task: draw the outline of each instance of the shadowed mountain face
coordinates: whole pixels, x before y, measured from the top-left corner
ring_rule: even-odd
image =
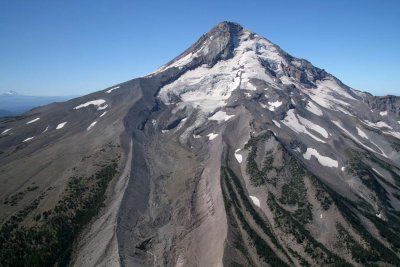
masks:
[[[0,262],[4,265],[22,265],[131,266],[400,266],[400,98],[395,96],[378,97],[349,88],[332,75],[304,60],[293,57],[268,40],[233,23],[223,22],[204,35],[188,50],[150,75],[129,81],[89,95],[35,109],[19,117],[0,120]]]

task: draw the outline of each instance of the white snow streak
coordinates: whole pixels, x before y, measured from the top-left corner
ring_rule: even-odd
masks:
[[[387,116],[388,114],[388,112],[387,111],[383,111],[379,113],[381,116]]]
[[[110,93],[115,90],[119,88],[120,88],[120,86],[116,86],[106,91],[106,93]]]
[[[374,168],[371,169],[377,174],[380,175],[380,176],[385,178],[385,176],[384,175]]]
[[[371,122],[367,120],[365,121],[361,120],[361,122],[373,128],[378,128],[376,129],[382,128],[386,128],[393,129],[392,127],[385,122],[381,121],[379,121],[375,123]]]
[[[92,122],[87,128],[87,132],[88,131],[94,127],[96,125],[97,121]]]
[[[98,117],[104,117],[102,116],[106,115],[107,111],[105,111]]]
[[[11,128],[9,128],[5,130],[0,134],[1,135],[5,134],[11,130]]]
[[[26,124],[30,124],[35,122],[39,120],[40,120],[40,118],[36,118],[32,120],[27,122]]]
[[[275,120],[272,120],[272,121],[277,127],[281,128],[281,127],[280,123]]]
[[[27,138],[24,140],[22,141],[25,142],[26,142],[31,140],[35,137],[31,137]]]

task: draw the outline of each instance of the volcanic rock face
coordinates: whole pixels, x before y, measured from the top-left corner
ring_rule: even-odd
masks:
[[[0,217],[1,221],[0,260],[3,265],[51,265],[55,263],[85,266],[334,266],[400,265],[400,99],[394,96],[378,97],[349,88],[329,73],[315,67],[307,61],[290,56],[274,44],[234,23],[223,22],[201,37],[191,48],[153,73],[80,98],[35,109],[21,117],[2,119],[0,126]]]

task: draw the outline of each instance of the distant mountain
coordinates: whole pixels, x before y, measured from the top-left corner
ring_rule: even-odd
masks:
[[[55,102],[62,102],[73,98],[77,96],[35,96],[21,95],[14,91],[10,90],[0,95],[0,117],[11,116],[16,116],[28,111],[33,108]]]
[[[400,98],[396,96],[377,97],[348,87],[332,75],[303,59],[293,57],[272,42],[234,23],[223,22],[204,35],[189,49],[153,73],[74,99],[37,108],[18,117],[0,119],[0,266],[233,266],[400,266]]]

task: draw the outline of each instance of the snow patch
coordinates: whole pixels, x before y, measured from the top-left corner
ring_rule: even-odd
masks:
[[[388,112],[387,111],[383,111],[379,113],[381,117],[382,116],[387,116],[388,114]]]
[[[214,114],[214,115],[209,118],[209,120],[214,120],[218,122],[219,123],[224,121],[228,121],[231,118],[235,116],[236,115],[227,115],[226,112],[222,111],[219,111]]]
[[[308,160],[310,160],[313,155],[321,165],[328,167],[333,167],[337,168],[338,166],[338,161],[328,157],[324,156],[321,155],[316,149],[312,148],[307,148],[307,150],[303,155],[304,158]]]
[[[96,125],[97,121],[92,122],[87,128],[87,132],[88,131]]]
[[[75,107],[73,108],[76,110],[80,109],[81,108],[87,107],[91,105],[97,106],[98,108],[98,110],[106,108],[107,106],[107,104],[105,108],[104,106],[102,107],[100,106],[107,102],[103,99],[99,99],[97,100],[88,101],[88,102],[82,104]]]
[[[105,111],[99,116],[100,118],[103,117],[105,114],[106,116],[107,111]]]
[[[352,140],[356,142],[368,150],[373,152],[376,153],[380,154],[385,157],[387,157],[387,156],[381,148],[370,140],[368,139],[371,143],[377,147],[381,152],[378,152],[371,148],[367,146],[363,143],[356,137],[350,132],[342,126],[340,122],[338,121],[332,121],[333,123],[349,136]]]
[[[68,122],[64,122],[59,124],[58,124],[56,128],[56,130],[62,129],[66,124]]]
[[[238,149],[236,150],[235,151],[234,155],[238,162],[241,163],[242,163],[242,155],[237,153],[241,150],[239,149]]]
[[[27,122],[26,124],[30,124],[35,122],[39,120],[40,120],[40,118],[36,118],[32,120]]]
[[[280,123],[275,120],[272,120],[272,121],[277,127],[281,128],[281,127]]]
[[[292,109],[287,112],[287,115],[283,121],[281,121],[281,122],[294,131],[298,133],[304,133],[308,135],[317,141],[322,143],[326,143],[325,141],[317,137],[309,131],[308,130],[304,125],[300,123],[298,117],[304,122],[306,122],[309,127],[311,123],[312,122],[308,123],[309,121],[301,117],[302,116],[297,117],[293,109]],[[327,132],[321,127],[317,126],[313,127],[322,133],[323,133],[323,136],[326,136],[325,132]]]
[[[341,171],[344,172],[346,168],[347,167],[342,166],[344,167],[341,167]]]
[[[255,205],[258,207],[260,207],[260,201],[257,197],[253,196],[250,196],[250,198],[254,204]]]
[[[44,133],[48,131],[49,127],[48,125],[42,133]]]
[[[364,131],[363,131],[358,127],[356,127],[358,135],[363,138],[368,139],[368,137]]]
[[[35,137],[31,137],[27,138],[24,140],[23,141],[23,142],[27,142],[33,139]]]
[[[208,139],[211,140],[215,139],[218,135],[218,134],[211,133],[206,136],[210,138]]]
[[[106,91],[106,93],[110,93],[115,90],[120,88],[120,86],[116,86]]]
[[[306,109],[314,114],[318,116],[322,116],[323,114],[322,110],[315,105],[312,101],[308,101],[307,106],[306,104]]]
[[[267,108],[271,111],[274,111],[279,107],[282,105],[282,101],[276,101],[274,102],[268,102],[269,107]]]
[[[9,128],[5,130],[0,134],[1,135],[5,134],[11,130],[11,128]]]
[[[299,115],[298,114],[298,118],[301,123],[309,129],[311,129],[317,132],[323,136],[324,138],[328,138],[329,136],[327,131],[322,127],[315,123],[308,120],[304,118]]]

